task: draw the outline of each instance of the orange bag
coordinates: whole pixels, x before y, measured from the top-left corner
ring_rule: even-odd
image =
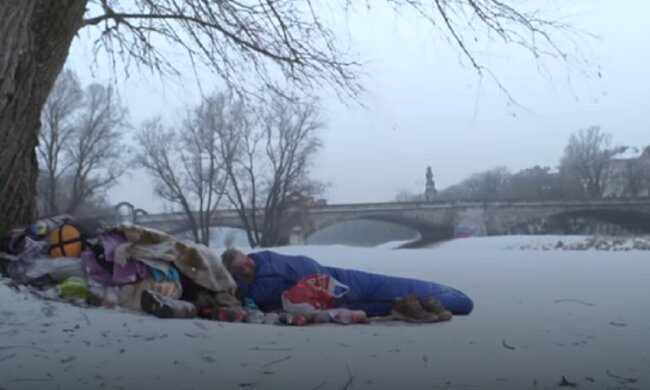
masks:
[[[48,239],[49,245],[49,255],[54,258],[61,257],[79,257],[82,251],[83,245],[83,238],[79,229],[71,224],[66,223],[51,231]]]

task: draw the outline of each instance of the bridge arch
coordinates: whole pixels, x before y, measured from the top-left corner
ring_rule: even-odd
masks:
[[[305,222],[303,228],[304,237],[307,238],[318,232],[341,223],[356,221],[376,221],[385,222],[401,226],[409,229],[419,234],[421,240],[432,240],[452,238],[454,227],[450,224],[438,224],[431,222],[401,214],[387,213],[383,214],[371,213],[361,213],[357,214],[351,214],[339,215],[334,218],[330,218],[325,220],[321,220],[316,223],[312,220]]]

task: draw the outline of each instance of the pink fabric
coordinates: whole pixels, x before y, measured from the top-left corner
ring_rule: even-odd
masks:
[[[113,270],[112,274],[110,273],[98,263],[93,252],[89,249],[81,253],[81,259],[83,266],[88,278],[105,286],[112,286],[130,284],[149,277],[151,275],[147,265],[130,257],[124,266],[113,264]],[[113,263],[115,250],[119,245],[126,242],[125,238],[118,234],[112,233],[108,233],[100,236],[104,249],[105,258],[107,262]]]

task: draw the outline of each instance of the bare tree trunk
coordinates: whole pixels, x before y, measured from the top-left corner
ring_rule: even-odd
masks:
[[[14,226],[26,222],[35,212],[35,192],[38,170],[35,149],[37,145],[41,111],[50,90],[66,59],[73,37],[82,20],[87,0],[23,0],[19,1],[0,1],[0,34],[0,233],[0,237]]]
[[[54,172],[50,172],[48,179],[49,180],[48,185],[47,191],[48,191],[47,197],[48,201],[47,202],[48,208],[47,213],[52,214],[56,212],[58,208],[57,205],[56,182],[56,178]]]

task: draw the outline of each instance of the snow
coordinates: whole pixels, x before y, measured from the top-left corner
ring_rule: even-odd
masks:
[[[621,388],[650,389],[650,286],[650,252],[639,250],[572,250],[554,249],[558,240],[572,244],[588,241],[588,237],[507,237],[460,239],[423,249],[354,248],[336,245],[278,248],[278,252],[310,255],[324,264],[437,281],[460,288],[476,301],[473,314],[444,323],[421,325],[397,323],[345,326],[328,324],[296,327],[223,323],[199,320],[163,320],[118,310],[84,309],[63,303],[43,300],[0,283],[0,388],[11,389],[61,388],[146,389],[429,389],[433,388],[556,389],[563,377],[583,389]],[[546,246],[546,250],[525,249]]]
[[[415,241],[412,239],[408,240],[399,240],[386,242],[375,246],[376,249],[396,249],[408,243]]]

